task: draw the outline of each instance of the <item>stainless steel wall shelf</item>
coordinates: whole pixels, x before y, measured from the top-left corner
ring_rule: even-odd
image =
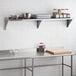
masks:
[[[54,19],[56,18],[46,19],[23,19],[15,20],[11,20],[7,18],[4,19],[5,24],[4,29],[6,30],[7,25],[9,21],[23,21],[21,20],[33,21],[37,22],[37,28],[39,28],[40,24],[43,20],[48,21],[55,21],[55,20],[60,21],[63,20],[61,21],[66,21],[66,27],[69,27],[70,22],[71,24],[72,18],[60,18],[56,19],[58,18]]]

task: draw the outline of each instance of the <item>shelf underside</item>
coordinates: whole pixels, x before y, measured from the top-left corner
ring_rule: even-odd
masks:
[[[70,22],[71,24],[72,19],[70,18],[64,18],[52,19],[23,19],[19,20],[21,19],[17,20],[10,20],[7,18],[4,19],[5,24],[4,29],[6,30],[7,25],[9,21],[23,21],[21,20],[33,21],[37,22],[37,28],[39,28],[40,24],[43,20],[50,21],[54,20],[53,21],[57,20],[61,21],[60,20],[64,21],[65,19],[66,23],[66,27],[69,27]]]
[[[48,19],[49,20],[66,20],[66,27],[69,27],[70,22],[71,24],[72,19]],[[37,28],[39,28],[39,26],[42,20],[37,20]],[[47,20],[47,19],[46,19],[46,20]]]

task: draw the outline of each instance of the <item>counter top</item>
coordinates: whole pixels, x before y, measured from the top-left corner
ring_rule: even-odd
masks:
[[[55,55],[44,52],[45,53],[37,53],[36,49],[15,49],[17,50],[12,50],[12,52],[11,52],[8,54],[6,54],[0,55],[0,60],[6,60],[19,59],[32,58],[40,58],[49,57],[53,57],[64,56],[75,55],[75,53],[67,54],[61,54]],[[10,51],[11,51],[11,50],[10,50]]]

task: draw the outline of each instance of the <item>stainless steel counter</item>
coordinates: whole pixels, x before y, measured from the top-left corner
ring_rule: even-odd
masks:
[[[36,49],[14,49],[16,50],[12,50],[8,51],[11,53],[6,54],[2,54],[4,55],[0,54],[0,61],[7,60],[15,60],[20,59],[18,60],[22,59],[25,65],[24,67],[19,67],[18,70],[20,68],[25,69],[25,71],[24,76],[26,76],[26,68],[27,69],[32,72],[32,76],[34,76],[34,68],[37,67],[51,66],[57,65],[61,65],[62,67],[62,76],[64,76],[64,66],[66,66],[70,68],[71,68],[71,76],[74,74],[72,74],[73,72],[73,55],[75,55],[75,53],[67,54],[61,54],[55,55],[44,52],[45,53],[38,53],[37,54]],[[62,63],[60,64],[55,64],[45,65],[41,65],[35,66],[34,63],[34,59],[39,58],[47,58],[50,57],[48,58],[57,57],[61,57],[62,59]],[[71,65],[65,64],[64,61],[64,57],[66,56],[70,56],[70,61]],[[32,66],[26,66],[27,59],[31,59]],[[5,70],[10,69],[16,69],[18,68],[5,68]],[[2,70],[1,68],[0,70]],[[3,68],[3,70],[4,70],[4,69]]]
[[[61,54],[55,55],[44,52],[45,53],[39,53],[35,50],[37,49],[15,49],[17,50],[12,50],[12,53],[10,49],[10,53],[6,54],[8,53],[4,54],[1,55],[0,53],[0,60],[4,60],[15,59],[19,59],[32,58],[39,58],[44,57],[42,58],[47,57],[52,57],[65,56],[75,55],[75,53],[67,54]]]

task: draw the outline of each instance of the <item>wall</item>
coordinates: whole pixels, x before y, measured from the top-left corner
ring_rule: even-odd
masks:
[[[65,48],[66,40],[68,45],[69,43],[70,42],[74,42],[70,40],[75,40],[74,38],[76,37],[71,36],[72,34],[71,35],[72,31],[70,34],[70,29],[71,31],[73,26],[69,25],[71,26],[68,28],[66,28],[66,22],[64,21],[43,21],[40,26],[38,30],[36,27],[36,22],[33,21],[33,22],[28,21],[28,24],[27,21],[23,21],[19,22],[17,21],[15,22],[9,22],[7,26],[7,30],[5,31],[1,29],[2,31],[0,32],[1,38],[0,40],[2,41],[1,43],[1,47],[0,47],[1,49],[16,48],[20,48],[18,47],[22,48],[31,47],[35,47],[36,44],[41,41],[45,42],[47,46],[50,44],[50,46],[55,45],[64,46]],[[0,12],[1,17],[0,20],[1,18],[0,24],[1,22],[1,28],[3,28],[4,21],[2,21],[4,16],[5,17],[6,17],[12,14],[16,14],[24,12],[37,13],[51,13],[53,8],[69,8],[71,12],[71,6],[70,8],[71,2],[72,1],[66,0],[68,1],[63,0],[65,1],[61,0],[57,1],[56,0],[54,1],[50,0],[52,1],[46,0],[33,0],[30,2],[29,0],[27,1],[23,1],[25,0],[17,1],[19,0],[13,1],[14,0],[9,1],[7,0],[6,2],[3,0],[0,2],[0,6],[1,14]],[[28,44],[24,43],[25,42],[26,42],[27,40]],[[28,31],[28,35],[27,33]],[[30,36],[32,35],[32,37]],[[19,45],[20,43],[20,47]],[[70,44],[69,46],[71,46]],[[31,32],[31,35],[30,34]],[[71,37],[68,37],[69,36]]]
[[[74,6],[71,0],[14,0],[16,1],[12,0],[0,0],[0,12],[1,10],[0,15],[0,49],[11,49],[28,48],[32,48],[36,47],[36,45],[40,42],[45,42],[47,48],[48,47],[64,47],[71,50],[75,51],[75,45],[76,39],[75,32],[76,34],[75,27],[76,27],[75,24],[75,15],[74,11],[75,12],[73,8]],[[42,21],[42,23],[40,25],[39,29],[37,29],[36,24],[36,22],[34,21],[24,21],[26,20],[20,21],[9,21],[7,27],[6,32],[4,29],[3,31],[4,21],[4,17],[7,17],[12,14],[17,14],[26,12],[35,13],[49,13],[51,14],[53,8],[68,8],[70,9],[69,13],[70,12],[74,18],[72,22],[69,27],[70,28],[66,28],[66,22],[64,21]],[[14,74],[12,75],[13,76],[16,74],[16,76],[20,76],[22,74],[20,73],[21,74],[18,73],[20,71],[21,72],[20,70],[17,70],[18,72],[15,73],[14,72],[16,71],[12,71],[11,71],[8,76],[10,76],[12,72],[13,72]],[[5,75],[2,71],[1,74],[2,76],[6,75],[8,71],[4,73],[6,73]],[[16,64],[13,65],[17,66]],[[7,64],[9,63],[7,62],[6,62]],[[18,64],[19,66],[21,65],[19,64]],[[74,74],[75,76],[75,71]]]

